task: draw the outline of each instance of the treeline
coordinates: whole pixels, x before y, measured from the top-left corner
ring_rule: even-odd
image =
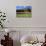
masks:
[[[16,10],[16,12],[31,12],[31,9],[22,9],[20,10]]]

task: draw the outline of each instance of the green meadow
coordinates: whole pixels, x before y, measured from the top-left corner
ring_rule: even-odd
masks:
[[[22,14],[16,14],[16,17],[30,17],[31,19],[32,15],[31,13],[25,14],[26,13]]]

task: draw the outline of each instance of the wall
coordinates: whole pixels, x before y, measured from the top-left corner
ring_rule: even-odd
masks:
[[[5,23],[5,26],[8,27],[8,29],[11,29],[13,31],[14,30],[14,31],[20,31],[21,34],[20,34],[20,36],[26,33],[27,34],[27,33],[30,33],[31,31],[46,31],[46,5],[45,5],[46,4],[46,0],[32,0],[32,18],[16,18],[16,5],[20,5],[21,3],[22,5],[30,5],[30,3],[24,3],[24,2],[22,3],[21,0],[19,1],[18,0],[0,0],[0,8],[3,11],[6,12],[7,18],[8,19],[8,22]],[[18,23],[20,23],[18,24]],[[26,31],[26,32],[25,31]],[[25,33],[24,32],[25,32]],[[46,33],[46,32],[45,33]],[[17,34],[16,35],[17,35]],[[18,40],[18,39],[17,40]]]
[[[46,6],[45,3],[46,5],[46,0],[42,1],[44,0],[32,0],[32,4],[29,2],[25,3],[23,2],[22,4],[22,0],[17,1],[19,0],[0,0],[0,9],[3,9],[1,10],[6,12],[7,18],[9,22],[7,22],[6,27],[46,27]],[[16,5],[32,5],[32,18],[16,18]],[[19,23],[19,24],[18,25],[18,23]]]

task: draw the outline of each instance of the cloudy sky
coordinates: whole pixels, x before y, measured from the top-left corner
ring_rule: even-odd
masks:
[[[23,9],[29,9],[27,8],[32,9],[32,6],[16,6],[16,10]]]

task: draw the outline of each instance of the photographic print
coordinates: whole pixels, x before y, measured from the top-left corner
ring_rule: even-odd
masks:
[[[16,17],[32,17],[32,6],[16,6]]]

